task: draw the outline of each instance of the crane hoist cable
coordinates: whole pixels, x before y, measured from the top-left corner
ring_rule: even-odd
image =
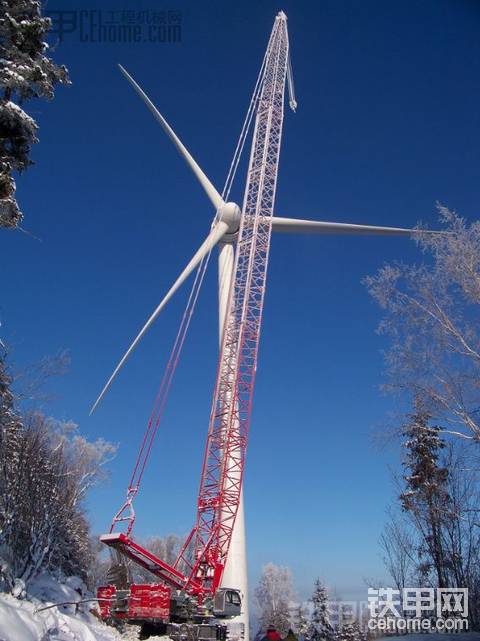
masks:
[[[126,534],[129,536],[133,528],[136,516],[133,501],[140,489],[141,483],[164,412],[175,373],[182,351],[203,283],[210,259],[212,248],[201,261],[196,271],[194,280],[168,360],[161,381],[135,462],[128,486],[125,501],[113,517],[110,532],[121,522],[127,522]],[[223,202],[227,202],[231,191],[258,102],[265,77],[265,68],[267,57],[267,51],[264,56],[247,112],[229,169],[222,193]],[[217,220],[215,216],[211,225]]]

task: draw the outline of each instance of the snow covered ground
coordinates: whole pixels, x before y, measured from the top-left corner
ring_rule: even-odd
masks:
[[[95,623],[91,615],[73,615],[56,608],[42,612],[35,613],[35,604],[25,601],[21,601],[6,595],[0,595],[0,641],[118,641],[121,637],[113,630],[109,629],[99,622]]]
[[[87,603],[80,605],[77,613],[74,605],[59,606],[39,612],[36,610],[50,604],[68,601],[77,601],[81,598],[76,590],[78,586],[74,579],[64,584],[59,584],[50,577],[42,575],[29,587],[28,596],[23,599],[18,599],[4,593],[0,593],[0,641],[126,641],[126,637],[121,635],[114,629],[105,625],[88,611],[95,605]]]
[[[26,595],[20,599],[8,594],[0,592],[0,641],[138,641],[138,627],[131,626],[122,634],[113,628],[104,624],[91,612],[95,607],[95,601],[76,605],[59,605],[43,611],[37,611],[46,606],[69,601],[77,602],[84,597],[79,595],[78,588],[85,592],[85,585],[78,579],[73,577],[60,584],[48,575],[41,575],[30,584]],[[166,637],[150,637],[150,641],[171,641]]]
[[[78,579],[69,579],[65,584],[60,584],[47,575],[43,575],[32,583],[25,598],[21,599],[0,592],[0,641],[132,641],[137,639],[137,629],[132,626],[124,635],[114,629],[103,624],[89,611],[94,608],[94,603],[79,604],[77,612],[74,605],[57,606],[47,610],[37,611],[43,607],[56,603],[71,601],[77,601],[81,598],[78,593],[79,583]],[[463,633],[458,635],[446,634],[425,635],[413,634],[407,636],[408,641],[442,641],[480,641],[480,633]],[[407,641],[405,636],[384,637],[385,641]],[[151,641],[166,641],[166,637],[151,637]]]

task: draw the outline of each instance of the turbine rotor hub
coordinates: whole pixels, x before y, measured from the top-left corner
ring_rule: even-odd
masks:
[[[217,215],[217,221],[225,222],[228,226],[228,228],[222,241],[227,242],[232,242],[235,238],[238,232],[240,225],[241,211],[238,205],[232,202],[228,202],[219,208]]]

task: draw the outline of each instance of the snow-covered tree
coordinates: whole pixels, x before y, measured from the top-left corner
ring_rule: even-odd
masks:
[[[367,637],[367,633],[362,630],[358,622],[354,621],[354,622],[343,625],[335,634],[335,641],[366,641]]]
[[[313,606],[311,620],[310,628],[307,634],[307,638],[311,641],[330,641],[333,637],[333,628],[330,622],[329,601],[327,590],[320,579],[317,579],[312,597],[312,602]]]
[[[403,429],[405,456],[403,465],[406,472],[404,476],[405,488],[400,497],[403,509],[411,515],[414,523],[421,535],[425,558],[425,570],[423,574],[427,578],[431,566],[435,571],[438,587],[447,587],[447,560],[444,548],[444,525],[448,517],[449,497],[447,488],[448,470],[440,463],[440,454],[445,445],[439,434],[439,427],[429,425],[431,417],[421,398],[417,397],[415,403],[415,412],[409,417],[409,421]]]
[[[114,453],[115,447],[100,439],[93,443],[87,441],[79,434],[77,425],[59,422],[36,412],[23,417],[16,408],[11,378],[8,374],[4,354],[0,354],[0,584],[3,589],[13,589],[15,580],[27,583],[41,571],[46,570],[60,576],[78,575],[87,579],[87,569],[91,563],[92,555],[88,523],[85,516],[83,501],[88,490],[104,476],[104,466]]]
[[[12,585],[12,577],[10,570],[12,559],[12,554],[5,542],[11,537],[14,525],[15,503],[14,479],[19,465],[19,445],[21,437],[22,423],[21,418],[14,408],[14,395],[11,388],[12,379],[7,370],[5,350],[0,340],[0,590],[11,589]]]
[[[88,568],[87,574],[86,585],[94,593],[99,585],[104,585],[108,583],[108,577],[112,562],[111,557],[107,550],[106,546],[100,540],[98,535],[90,537],[91,562]]]
[[[390,512],[390,517],[381,539],[381,544],[385,554],[385,563],[396,588],[400,590],[411,585],[427,585],[433,587],[442,584],[451,588],[467,588],[469,597],[469,629],[480,628],[480,560],[478,555],[471,555],[469,551],[480,549],[479,507],[480,503],[480,482],[469,471],[476,465],[468,446],[460,447],[458,443],[451,439],[444,445],[437,429],[430,425],[428,412],[417,402],[416,410],[404,429],[403,442],[406,453],[404,460],[405,474],[403,478],[404,490],[399,496],[402,509]]]
[[[285,636],[292,625],[289,605],[293,597],[292,577],[289,569],[285,567],[279,567],[272,563],[268,563],[263,567],[260,579],[254,593],[256,604],[259,614],[259,623],[262,631],[266,631],[269,626],[274,626],[280,635]]]
[[[469,224],[461,216],[439,205],[440,222],[444,224],[445,234],[428,234],[419,232],[417,239],[423,254],[419,264],[393,264],[382,267],[376,275],[365,279],[368,290],[383,310],[383,317],[378,329],[389,337],[390,345],[387,355],[388,389],[408,395],[409,399],[419,392],[426,399],[435,419],[442,424],[442,431],[473,445],[480,443],[480,424],[478,408],[480,404],[480,262],[480,221],[476,220]]]
[[[0,181],[0,227],[16,227],[21,222],[22,216],[15,198],[15,182],[12,175],[13,170],[21,172],[31,164],[29,156],[31,147],[37,140],[37,124],[18,104],[32,98],[53,98],[55,84],[60,83],[69,83],[67,69],[63,66],[57,66],[46,54],[49,47],[44,40],[51,27],[51,19],[42,16],[40,0],[0,0],[0,57],[2,61],[0,68]]]
[[[301,638],[307,638],[310,631],[311,622],[307,608],[300,604],[294,613],[294,629],[297,635]]]

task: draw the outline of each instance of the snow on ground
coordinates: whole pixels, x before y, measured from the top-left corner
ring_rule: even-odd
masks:
[[[94,607],[94,603],[79,604],[78,609],[73,605],[56,606],[48,610],[36,611],[40,608],[57,603],[69,601],[78,601],[81,597],[78,590],[84,590],[84,586],[79,579],[71,578],[61,584],[47,575],[41,575],[29,587],[26,598],[20,599],[0,592],[0,641],[132,641],[138,638],[138,629],[131,626],[122,634],[98,620],[90,611]],[[430,637],[434,641],[480,641],[480,633],[463,633],[456,635],[439,633]],[[427,641],[428,635],[410,634],[407,641]],[[406,636],[391,636],[377,641],[406,641]],[[167,637],[151,637],[149,641],[166,641]]]
[[[41,612],[35,612],[36,605],[28,601],[20,601],[8,595],[0,595],[0,641],[119,641],[120,635],[114,630],[95,620],[92,615],[67,613],[64,608],[54,608]]]
[[[60,584],[47,575],[42,575],[29,588],[27,597],[21,600],[0,592],[0,641],[127,641],[128,637],[122,636],[114,629],[105,625],[89,612],[95,603],[88,603],[78,606],[78,612],[75,612],[76,607],[72,605],[59,606],[39,612],[35,610],[50,604],[67,601],[77,601],[81,598],[76,590],[80,585],[78,579],[70,579],[64,584]]]
[[[77,609],[75,605],[59,605],[47,610],[37,611],[41,608],[56,603],[75,601],[86,597],[79,596],[78,589],[85,593],[85,587],[79,578],[71,577],[61,584],[48,575],[44,574],[35,579],[29,586],[27,595],[22,600],[0,592],[0,641],[136,641],[138,637],[138,627],[129,625],[123,634],[99,621],[90,611],[95,608],[95,602],[80,604]],[[166,641],[167,637],[150,637],[150,641]]]

